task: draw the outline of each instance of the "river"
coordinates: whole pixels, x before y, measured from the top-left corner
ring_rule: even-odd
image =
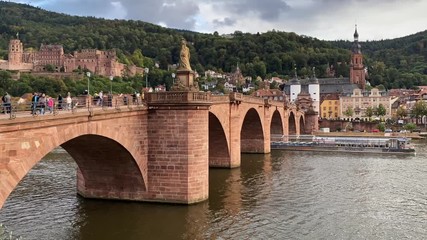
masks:
[[[427,142],[415,142],[417,156],[395,156],[336,153],[293,152],[277,151],[264,155],[242,155],[242,167],[235,169],[210,169],[209,201],[189,206],[180,205],[91,200],[80,198],[76,193],[76,165],[72,158],[62,149],[54,150],[32,169],[10,196],[0,212],[0,220],[14,236],[19,236],[26,240],[51,239],[55,240],[76,239],[92,240],[125,239],[293,239],[427,239]]]

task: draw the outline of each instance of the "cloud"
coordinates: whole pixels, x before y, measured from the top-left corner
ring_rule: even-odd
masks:
[[[173,28],[192,30],[203,32],[231,33],[237,30],[244,32],[265,32],[273,29],[301,34],[329,40],[340,39],[352,39],[355,23],[359,25],[360,40],[389,38],[402,36],[424,30],[427,16],[422,9],[427,9],[427,1],[419,0],[408,0],[403,4],[397,0],[30,0],[18,0],[15,2],[29,3],[47,10],[82,16],[92,16],[113,19],[127,19],[140,20]]]
[[[34,0],[30,1],[15,1],[23,3],[29,2],[33,5],[41,7],[44,9],[73,15],[84,16],[92,16],[112,19],[116,18],[120,18],[147,21],[156,24],[162,23],[169,27],[183,29],[194,29],[196,22],[195,18],[199,13],[199,9],[196,0],[146,0],[142,1],[138,0],[114,0],[110,1],[100,0]]]
[[[267,0],[262,1],[258,0],[250,0],[242,1],[236,0],[234,1],[228,1],[224,4],[226,8],[230,8],[234,13],[239,14],[247,14],[254,13],[258,15],[262,20],[271,21],[278,19],[281,13],[290,10],[290,6],[286,2],[282,0]]]
[[[235,19],[231,19],[231,18],[226,17],[221,20],[219,19],[214,19],[213,22],[214,26],[217,27],[230,26],[234,26],[236,22],[236,20]]]

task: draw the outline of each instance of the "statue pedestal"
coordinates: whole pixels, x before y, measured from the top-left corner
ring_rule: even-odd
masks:
[[[172,87],[171,91],[199,91],[199,89],[197,81],[195,81],[195,72],[191,70],[177,70],[177,77],[175,81],[175,83]]]

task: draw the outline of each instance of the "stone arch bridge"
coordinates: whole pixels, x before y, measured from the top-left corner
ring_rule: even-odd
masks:
[[[240,166],[240,153],[270,153],[270,134],[281,134],[286,135],[308,133],[317,127],[317,117],[306,115],[293,106],[287,106],[280,102],[245,96],[238,93],[222,96],[216,96],[200,92],[164,92],[151,94],[147,98],[147,104],[142,107],[120,107],[52,116],[24,117],[13,119],[0,119],[0,208],[24,176],[47,154],[59,146],[63,147],[77,163],[77,193],[84,197],[91,198],[178,203],[189,204],[208,199],[208,167],[234,168]]]

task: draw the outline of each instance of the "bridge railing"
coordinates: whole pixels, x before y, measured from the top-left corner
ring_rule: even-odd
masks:
[[[211,98],[213,103],[221,103],[225,102],[238,103],[244,102],[249,103],[263,105],[268,106],[272,105],[277,106],[284,106],[284,102],[283,101],[279,101],[252,96],[244,95],[241,93],[236,93],[234,92],[227,95],[212,95]]]
[[[159,92],[155,93],[148,93],[146,99],[148,104],[174,103],[178,104],[181,103],[202,102],[210,102],[211,100],[211,95],[210,93],[202,92]]]
[[[119,95],[115,96],[106,96],[102,98],[95,98],[84,96],[73,97],[71,103],[67,103],[65,98],[61,101],[55,100],[50,104],[46,103],[44,104],[40,103],[12,101],[11,103],[0,103],[0,119],[13,119],[22,117],[55,116],[59,114],[74,114],[80,112],[87,112],[92,113],[95,111],[104,111],[113,109],[118,110],[125,108],[131,109],[135,108],[139,108],[144,106],[142,99],[131,95]]]

